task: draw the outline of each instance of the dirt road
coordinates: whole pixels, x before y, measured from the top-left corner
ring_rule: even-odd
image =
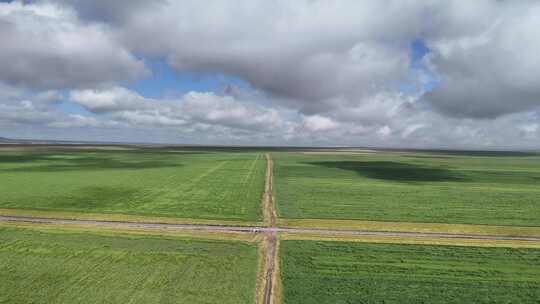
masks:
[[[275,282],[274,278],[275,276],[275,263],[277,255],[277,237],[276,233],[267,233],[265,240],[265,260],[266,258],[265,267],[265,284],[263,302],[265,304],[269,304],[273,303],[272,299],[273,293],[273,289]]]
[[[246,226],[205,225],[193,224],[169,224],[114,221],[86,220],[76,220],[30,217],[8,216],[0,216],[0,221],[9,222],[21,222],[57,225],[84,226],[94,226],[106,228],[136,228],[152,230],[157,229],[161,230],[182,231],[226,232],[254,233],[273,234],[283,233],[294,234],[307,234],[331,236],[372,236],[434,238],[459,239],[486,240],[530,241],[535,242],[540,242],[540,237],[503,236],[497,235],[464,234],[440,233],[406,232],[407,231],[398,232],[363,230],[345,230],[333,229],[299,228],[273,227],[259,226],[261,227]]]
[[[273,199],[273,164],[270,153],[265,155],[267,164],[265,182],[265,186],[263,195],[262,200],[262,206],[264,221],[265,224],[271,227],[275,227],[277,222],[277,215]]]
[[[262,201],[264,213],[264,223],[269,226],[259,230],[265,234],[263,247],[264,251],[265,261],[264,274],[265,280],[263,304],[269,304],[274,303],[273,299],[275,298],[273,291],[274,286],[276,282],[275,262],[277,259],[277,246],[278,240],[276,223],[277,225],[277,215],[274,203],[272,190],[273,178],[273,164],[270,153],[265,154],[267,165],[265,183],[265,189]]]

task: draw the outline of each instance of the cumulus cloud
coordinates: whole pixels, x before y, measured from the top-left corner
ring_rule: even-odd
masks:
[[[335,129],[338,127],[338,123],[337,123],[331,119],[323,116],[318,115],[314,115],[312,116],[308,116],[304,118],[304,122],[303,124],[304,128],[305,128],[310,131],[326,131]]]
[[[237,100],[230,96],[218,96],[212,93],[203,93],[191,92],[184,96],[179,109],[183,113],[192,119],[200,122],[216,124],[253,130],[266,130],[279,127],[282,123],[281,116],[277,109],[266,108],[251,102]]]
[[[143,0],[118,0],[114,1],[106,0],[95,0],[91,1],[83,0],[52,0],[52,2],[62,5],[69,5],[77,8],[77,13],[80,18],[85,20],[112,23],[114,24],[123,22],[127,19],[131,18],[141,10],[145,9],[154,9],[166,3],[166,0],[155,0],[151,1]]]
[[[36,94],[34,97],[35,100],[42,103],[57,103],[61,102],[64,98],[64,96],[59,92],[55,90],[46,90],[48,91],[43,91]]]
[[[131,53],[112,37],[106,26],[81,23],[72,9],[44,2],[28,4],[16,1],[8,3],[0,3],[0,40],[2,44],[0,51],[0,80],[7,83],[37,89],[51,89],[81,87],[90,87],[104,83],[109,83],[114,81],[134,79],[146,73],[143,62],[135,58]]]
[[[350,103],[358,103],[407,80],[409,69],[409,43],[415,39],[424,39],[431,51],[424,64],[431,66],[434,75],[440,82],[434,90],[426,94],[426,100],[438,110],[449,115],[468,117],[491,118],[510,113],[529,110],[539,106],[540,68],[535,57],[540,50],[537,38],[540,16],[540,5],[534,1],[509,2],[492,0],[470,1],[306,1],[239,1],[232,5],[227,1],[214,1],[211,7],[199,1],[180,1],[158,2],[149,7],[139,3],[132,6],[115,4],[109,13],[103,13],[103,3],[99,1],[94,4],[69,1],[82,15],[107,16],[104,20],[114,20],[116,31],[124,43],[133,49],[146,54],[167,57],[172,66],[183,71],[221,72],[238,76],[260,89],[276,97],[276,102],[295,108],[310,116],[341,106],[343,98]]]
[[[94,117],[86,116],[78,114],[70,114],[65,117],[59,121],[58,119],[47,124],[48,127],[59,128],[95,128],[114,127],[118,127],[120,124],[114,121],[103,121],[98,119]]]
[[[328,108],[335,97],[343,97],[351,100],[360,95],[366,95],[401,79],[407,72],[409,60],[408,53],[408,38],[420,29],[420,20],[410,23],[422,7],[409,7],[396,1],[387,2],[373,1],[369,2],[293,1],[239,1],[232,5],[227,1],[214,1],[211,6],[199,1],[171,1],[151,9],[140,10],[130,18],[119,18],[124,21],[116,26],[117,32],[125,44],[144,54],[166,57],[171,65],[180,71],[218,72],[235,75],[273,96],[284,99],[287,106],[300,108],[307,113]],[[409,22],[407,27],[401,26],[405,19]]]
[[[42,125],[52,122],[65,116],[62,112],[55,110],[51,105],[62,96],[57,96],[57,92],[45,92],[34,94],[27,91],[16,88],[0,82],[0,126],[5,129],[27,125]]]
[[[274,1],[252,0],[200,2],[195,0],[175,1],[114,1],[50,0],[0,3],[0,39],[9,42],[0,48],[0,111],[0,123],[30,121],[56,129],[69,128],[107,129],[110,134],[152,134],[149,138],[162,138],[166,141],[187,142],[312,145],[341,145],[480,148],[493,147],[537,148],[540,141],[540,62],[536,58],[539,52],[540,4],[536,1],[459,0],[361,1]],[[177,72],[228,75],[247,83],[245,87],[229,87],[221,93],[198,89],[169,98],[145,97],[130,80],[145,74],[143,61],[147,59],[163,60]],[[416,41],[426,47],[422,55],[410,45]],[[75,105],[85,109],[66,113],[61,110]]]
[[[9,137],[12,132],[19,130],[35,128],[39,132],[35,132],[33,136],[42,134],[39,130],[43,130],[48,127],[55,128],[89,127],[98,128],[109,126],[118,126],[119,124],[113,121],[106,119],[78,114],[71,114],[63,111],[62,106],[67,100],[60,92],[52,90],[36,92],[26,89],[22,89],[0,82],[0,131],[9,130],[11,133],[1,134]]]
[[[160,125],[170,126],[202,124],[214,125],[251,131],[268,130],[280,127],[283,123],[279,110],[271,108],[264,107],[253,102],[237,99],[232,96],[223,96],[208,92],[190,92],[177,99],[158,99],[146,98],[134,92],[122,87],[113,87],[108,89],[92,90],[75,90],[70,93],[71,101],[81,105],[93,113],[102,114],[137,125]]]
[[[538,38],[540,26],[540,3],[528,1],[513,2],[507,1],[461,1],[448,7],[448,15],[457,17],[447,22],[457,27],[456,23],[466,18],[468,27],[443,30],[443,27],[428,40],[432,53],[427,59],[428,63],[440,78],[440,85],[425,96],[427,100],[444,113],[456,116],[484,118],[491,118],[510,113],[530,110],[540,107],[540,63],[537,59],[540,49]],[[458,17],[463,12],[466,17]]]
[[[74,102],[80,104],[90,111],[95,113],[132,110],[150,108],[151,106],[145,98],[133,92],[122,87],[114,87],[110,89],[98,89],[76,90],[70,92],[70,99]]]

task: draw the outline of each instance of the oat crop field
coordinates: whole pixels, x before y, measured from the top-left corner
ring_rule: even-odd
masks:
[[[0,303],[186,303],[253,303],[257,268],[257,245],[241,242],[204,240],[163,236],[108,234],[98,232],[18,228],[0,227]]]
[[[281,247],[282,278],[284,288],[283,303],[474,303],[537,303],[540,296],[540,249],[491,248],[477,247],[439,246],[306,241],[283,241]]]
[[[328,153],[274,153],[274,189],[279,217],[294,219],[347,219],[401,222],[540,226],[540,155],[531,153],[474,152],[400,153],[381,152],[375,153]]]
[[[261,153],[202,150],[148,149],[134,148],[127,150],[78,150],[38,149],[18,151],[0,151],[0,208],[57,211],[66,211],[174,217],[182,218],[256,221],[261,219],[261,213],[259,209],[260,197],[264,184],[265,160]]]

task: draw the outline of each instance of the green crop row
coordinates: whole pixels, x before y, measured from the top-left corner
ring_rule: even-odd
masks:
[[[256,245],[239,242],[191,240],[171,237],[122,235],[110,236],[87,232],[45,231],[26,229],[0,228],[0,303],[212,303],[253,303],[258,257]]]
[[[194,151],[171,151],[156,149],[148,151],[56,151],[0,152],[0,208],[111,213],[203,219],[224,219],[250,221],[261,220],[260,197],[264,187],[265,163],[263,155],[258,153],[238,153]]]
[[[536,303],[540,297],[540,249],[522,249],[448,246],[401,245],[358,243],[301,241],[282,241],[281,246],[281,269],[284,303],[484,303]]]
[[[451,223],[530,226],[540,226],[540,156],[489,156],[465,155],[381,153],[364,154],[322,154],[274,153],[274,191],[280,217],[303,219],[349,219],[404,222]]]

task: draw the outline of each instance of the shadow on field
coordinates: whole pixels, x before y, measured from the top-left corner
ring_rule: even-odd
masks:
[[[428,159],[455,159],[455,157],[449,156],[440,156],[422,155],[410,155],[406,154],[408,155],[400,155],[400,157],[407,158],[411,158]]]
[[[161,159],[155,160],[123,160],[111,157],[100,156],[102,157],[94,156],[79,157],[67,156],[63,157],[58,155],[53,156],[47,155],[39,155],[11,156],[0,156],[0,163],[36,163],[32,166],[26,166],[2,169],[1,172],[54,172],[65,171],[88,170],[123,169],[133,170],[153,168],[176,167],[183,166],[177,162],[174,162]]]
[[[46,155],[38,154],[21,154],[15,155],[11,154],[5,155],[0,154],[0,163],[25,163],[44,160],[48,160]]]
[[[433,182],[456,181],[467,181],[464,177],[457,172],[443,168],[428,167],[404,163],[388,161],[328,161],[324,162],[308,162],[307,164],[352,171],[362,176],[375,179],[405,182]]]
[[[531,157],[540,156],[540,154],[536,152],[531,152],[509,151],[443,151],[442,154],[454,155],[459,156],[465,156],[494,157]]]
[[[115,207],[124,205],[128,203],[130,208],[136,208],[137,204],[137,197],[142,193],[144,196],[144,191],[133,187],[125,187],[116,185],[114,186],[93,186],[80,188],[73,192],[52,198],[51,199],[54,203],[54,208],[61,210],[93,211],[108,210],[114,209]]]

